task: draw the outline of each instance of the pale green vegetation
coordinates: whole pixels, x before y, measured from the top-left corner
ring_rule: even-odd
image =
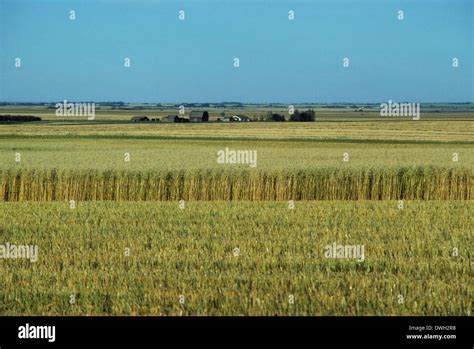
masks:
[[[474,159],[473,144],[426,144],[360,143],[292,141],[272,141],[200,140],[184,139],[174,140],[132,139],[127,137],[115,139],[70,139],[66,137],[58,139],[16,138],[0,138],[0,168],[41,169],[39,168],[119,170],[131,169],[136,170],[151,170],[202,169],[223,168],[217,162],[217,151],[226,148],[240,150],[257,150],[257,168],[269,170],[274,169],[318,169],[324,167],[381,167],[420,166],[463,167],[474,168]],[[15,153],[21,153],[21,163],[15,163]],[[131,161],[124,163],[124,153],[130,153]],[[343,153],[349,153],[349,161],[343,163]],[[453,162],[452,154],[459,154],[459,162]],[[241,169],[249,166],[236,165]]]
[[[290,210],[287,203],[229,203],[223,202],[187,203],[185,209],[180,209],[178,203],[144,203],[78,202],[76,209],[71,210],[67,202],[47,203],[0,203],[0,227],[2,242],[38,244],[38,262],[15,259],[1,260],[0,314],[8,315],[247,315],[471,315],[472,295],[469,284],[472,254],[473,202],[405,202],[405,209],[399,209],[396,202],[370,202],[295,202],[295,209]],[[335,243],[345,245],[364,245],[364,261],[325,258],[325,246]],[[76,304],[69,304],[71,294],[76,296]],[[179,303],[180,295],[185,297],[184,305]],[[290,295],[294,295],[294,304],[289,303]],[[234,254],[237,247],[241,255]]]

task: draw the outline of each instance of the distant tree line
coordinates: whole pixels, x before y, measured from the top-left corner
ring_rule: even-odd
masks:
[[[313,109],[308,109],[310,110],[300,112],[297,108],[291,116],[290,114],[290,118],[289,121],[296,122],[311,122],[315,121],[315,113]],[[284,115],[272,113],[273,112],[269,112],[266,117],[266,121],[281,122],[287,121]]]
[[[19,122],[29,122],[40,121],[43,120],[39,117],[33,116],[13,115],[0,115],[0,123]]]

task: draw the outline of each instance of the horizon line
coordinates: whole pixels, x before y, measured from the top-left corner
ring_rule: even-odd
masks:
[[[390,101],[394,103],[408,103],[431,104],[474,104],[474,101],[454,102],[445,101],[441,102],[416,102],[405,100],[398,101],[394,100],[386,100],[379,102],[342,102],[344,101],[336,102],[289,102],[291,103],[283,102],[245,102],[233,101],[211,102],[135,102],[113,101],[78,100],[63,100],[57,101],[42,101],[38,102],[18,101],[0,101],[0,104],[53,104],[62,103],[65,101],[72,103],[85,103],[108,104],[145,104],[176,105],[199,104],[208,104],[212,105],[223,104],[258,105],[268,105],[272,104],[287,105],[327,105],[342,104],[347,105],[362,104],[371,105],[385,103]]]

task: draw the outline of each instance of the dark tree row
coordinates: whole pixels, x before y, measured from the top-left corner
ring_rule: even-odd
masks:
[[[43,120],[39,117],[33,116],[13,115],[0,115],[0,122],[27,122],[40,121]]]
[[[315,113],[313,109],[310,109],[306,111],[300,112],[297,108],[291,116],[289,121],[298,122],[311,122],[315,121]],[[275,114],[270,112],[267,116],[266,120],[269,121],[279,122],[283,122],[287,120],[286,119],[284,115],[279,114]]]

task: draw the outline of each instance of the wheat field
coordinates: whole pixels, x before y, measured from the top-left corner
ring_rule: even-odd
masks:
[[[472,200],[474,195],[474,184],[473,171],[463,168],[413,167],[412,168],[378,169],[356,169],[326,168],[318,170],[284,171],[260,171],[238,170],[155,171],[39,170],[0,170],[0,201],[91,201],[111,200],[118,201],[220,201],[325,200]]]
[[[474,180],[474,126],[472,114],[453,113],[453,122],[443,112],[420,122],[375,119],[372,114],[353,121],[351,115],[338,118],[328,114],[323,121],[312,123],[267,123],[190,125],[130,124],[125,121],[128,116],[109,113],[95,123],[59,120],[45,113],[48,122],[28,125],[0,125],[0,253],[4,244],[37,245],[39,259],[0,258],[0,315],[378,315],[472,315],[471,275]],[[256,150],[259,159],[255,169],[243,164],[217,164],[217,151],[224,148]],[[325,249],[333,245],[363,248],[363,259],[327,257]]]
[[[4,315],[320,315],[471,315],[471,290],[469,284],[472,257],[473,203],[465,201],[406,201],[403,210],[394,201],[297,201],[291,210],[286,202],[189,202],[182,209],[178,203],[164,202],[78,202],[74,210],[65,202],[44,202],[0,203],[0,229],[3,241],[38,245],[38,262],[17,259],[1,260],[0,313]],[[364,260],[325,258],[324,247],[335,242],[341,244],[359,244],[365,247]]]

